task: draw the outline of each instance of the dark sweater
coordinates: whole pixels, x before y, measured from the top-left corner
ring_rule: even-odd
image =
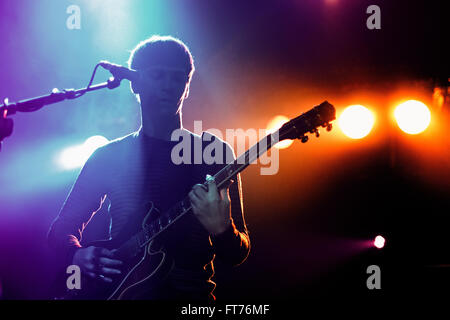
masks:
[[[195,184],[204,182],[206,174],[214,175],[226,164],[185,164],[175,165],[171,159],[172,148],[179,143],[145,136],[142,130],[114,141],[96,150],[86,163],[80,173],[58,216],[52,224],[48,236],[50,246],[56,249],[58,253],[66,256],[69,264],[76,249],[83,245],[81,238],[84,229],[92,216],[101,206],[107,197],[110,202],[109,212],[111,220],[110,229],[110,238],[125,241],[137,231],[147,210],[146,205],[150,200],[163,212],[186,196]],[[250,249],[250,242],[243,215],[243,209],[240,177],[238,176],[230,187],[231,209],[233,223],[223,234],[211,237],[192,212],[186,214],[158,238],[176,264],[165,284],[165,290],[176,296],[184,296],[179,292],[187,292],[189,296],[202,296],[210,294],[216,285],[210,280],[214,273],[213,264],[214,257],[229,265],[238,265],[246,259]],[[203,149],[211,142],[191,133],[191,163],[194,163],[194,145],[200,141]],[[232,152],[230,146],[220,140],[223,145],[224,162],[227,151]]]

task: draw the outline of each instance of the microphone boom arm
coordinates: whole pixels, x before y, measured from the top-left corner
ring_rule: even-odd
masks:
[[[107,82],[105,82],[95,85],[75,90],[73,89],[65,89],[61,91],[57,88],[53,89],[50,94],[32,98],[23,100],[13,103],[8,102],[6,98],[4,101],[4,104],[0,105],[0,114],[2,114],[6,111],[8,115],[14,114],[17,112],[31,112],[36,111],[42,108],[43,106],[59,102],[68,99],[74,99],[82,96],[87,92],[93,91],[105,88],[113,89],[118,87],[121,82],[111,77]]]
[[[122,79],[118,77],[110,77],[107,82],[99,83],[101,84],[91,85],[97,69],[100,64],[97,64],[94,70],[89,83],[87,87],[75,90],[73,89],[64,89],[61,91],[55,87],[50,94],[27,99],[11,103],[6,97],[3,101],[3,104],[0,104],[0,151],[1,149],[1,144],[3,139],[11,135],[13,130],[13,123],[12,119],[8,119],[7,116],[15,114],[17,112],[33,112],[38,110],[47,105],[56,103],[68,99],[75,99],[80,97],[87,92],[93,91],[105,88],[112,89],[119,87]]]

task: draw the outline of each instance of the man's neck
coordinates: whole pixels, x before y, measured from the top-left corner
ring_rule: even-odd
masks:
[[[171,141],[171,137],[173,132],[178,129],[183,128],[180,120],[176,121],[170,122],[161,121],[161,119],[145,119],[143,116],[142,121],[142,128],[141,130],[143,134],[149,137],[152,137],[167,141]]]
[[[183,125],[181,115],[181,113],[174,114],[171,116],[163,115],[159,115],[151,110],[158,107],[149,104],[151,103],[144,98],[143,97],[141,104],[141,118],[142,128],[141,130],[143,134],[149,137],[152,137],[167,141],[171,141],[171,137],[174,131],[178,129],[183,129]]]
[[[169,131],[163,130],[158,130],[157,128],[145,125],[143,125],[142,128],[142,133],[146,136],[156,138],[167,141],[170,141],[173,130],[177,129],[177,127],[174,127],[174,129]]]

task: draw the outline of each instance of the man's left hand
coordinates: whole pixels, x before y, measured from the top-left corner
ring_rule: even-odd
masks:
[[[208,190],[205,190],[204,186],[200,184],[195,185],[189,194],[189,197],[193,208],[193,212],[205,228],[213,235],[217,235],[225,231],[231,225],[230,203],[230,199],[228,191],[228,188],[224,188],[219,191],[215,181],[210,175],[206,177]]]

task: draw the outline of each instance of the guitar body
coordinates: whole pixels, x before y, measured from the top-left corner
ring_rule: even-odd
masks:
[[[146,246],[144,252],[140,258],[129,264],[128,269],[121,281],[117,281],[113,291],[111,290],[107,290],[107,300],[132,300],[145,298],[145,294],[149,292],[154,287],[169,273],[173,265],[172,261],[166,258],[166,254],[161,247],[159,248],[153,248],[153,242],[152,242]]]
[[[101,240],[89,243],[87,246],[93,246],[107,249],[113,251],[117,259],[122,260],[124,263],[121,268],[122,274],[113,277],[113,283],[107,283],[99,279],[93,279],[82,275],[81,289],[69,289],[61,299],[66,300],[127,300],[144,299],[154,287],[164,279],[173,267],[173,261],[168,259],[163,247],[159,245],[153,240],[143,246],[139,251],[132,254],[117,245],[113,240]],[[143,227],[153,212],[150,210],[143,222]]]

